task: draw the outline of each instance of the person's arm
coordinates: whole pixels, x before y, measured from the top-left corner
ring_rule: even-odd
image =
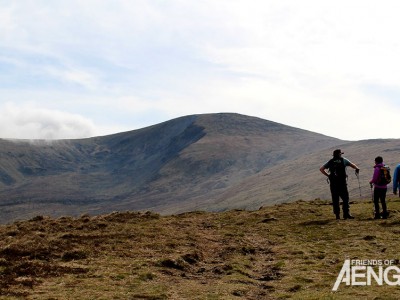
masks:
[[[360,170],[357,165],[353,163],[346,159],[347,161],[347,165],[356,170],[356,174],[358,174]]]
[[[398,165],[395,169],[393,177],[393,194],[397,195],[398,183],[398,172],[400,168],[400,165]]]
[[[374,170],[373,176],[369,183],[372,184],[376,184],[378,181],[380,171],[379,168],[375,167]]]
[[[324,170],[326,170],[326,166],[325,163],[322,167],[321,165],[320,171],[321,173],[328,177],[329,177],[329,174]]]

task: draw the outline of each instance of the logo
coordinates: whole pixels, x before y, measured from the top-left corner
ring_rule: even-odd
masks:
[[[382,286],[384,284],[392,286],[400,286],[400,268],[396,264],[400,261],[396,260],[348,260],[350,259],[344,261],[342,268],[339,273],[335,283],[331,291],[337,291],[341,283],[344,283],[348,286],[368,286],[375,284]]]

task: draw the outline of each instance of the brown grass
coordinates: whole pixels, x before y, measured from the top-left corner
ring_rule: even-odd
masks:
[[[400,201],[391,198],[388,203],[392,215],[386,220],[372,220],[372,205],[368,200],[352,204],[352,213],[356,216],[355,220],[334,220],[329,203],[318,200],[309,202],[303,201],[262,208],[257,211],[246,211],[238,210],[221,213],[210,213],[196,212],[164,217],[151,213],[122,212],[93,217],[85,215],[78,218],[64,217],[56,219],[40,216],[29,220],[0,227],[0,299],[361,299],[400,299],[400,288],[396,286],[370,286],[350,287],[342,284],[336,293],[330,292],[345,259],[398,259],[398,236],[400,232]]]

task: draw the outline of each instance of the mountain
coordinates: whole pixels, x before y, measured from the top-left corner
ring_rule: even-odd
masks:
[[[58,140],[54,141],[34,140],[0,140],[0,215],[2,222],[43,214],[56,216],[86,213],[96,214],[119,210],[150,210],[166,214],[199,209],[222,210],[237,206],[250,206],[287,201],[277,192],[282,184],[286,184],[288,192],[297,193],[309,188],[298,183],[310,175],[300,173],[309,170],[309,161],[305,164],[304,157],[309,157],[314,164],[312,153],[330,154],[333,146],[349,144],[348,142],[262,119],[236,114],[225,113],[186,116],[141,129],[107,136],[76,140]],[[279,173],[285,174],[285,167],[291,170],[279,184],[270,185],[263,181],[270,173],[275,179]],[[253,180],[262,186],[268,184],[267,188],[255,196],[251,191]],[[240,194],[244,195],[244,199],[230,200]],[[250,189],[243,191],[242,186]],[[274,198],[269,191],[274,191]]]

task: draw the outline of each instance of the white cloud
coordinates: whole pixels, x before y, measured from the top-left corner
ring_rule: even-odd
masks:
[[[0,106],[0,138],[7,138],[30,139],[53,139],[76,138],[83,138],[93,136],[95,132],[95,126],[91,121],[79,115],[53,110],[38,108],[31,104],[26,104],[17,106],[8,102],[7,104]]]
[[[56,68],[52,66],[47,66],[49,67],[44,67],[44,71],[48,75],[52,76],[65,83],[76,84],[87,89],[92,90],[96,89],[101,87],[99,80],[94,72],[90,72],[86,70],[74,68]]]
[[[284,0],[280,1],[249,0],[189,1],[176,0],[162,1],[131,0],[75,1],[54,2],[21,0],[0,6],[0,68],[5,70],[0,76],[0,106],[3,99],[9,99],[17,105],[8,111],[2,106],[2,116],[8,115],[8,123],[17,124],[10,116],[22,121],[20,110],[36,112],[32,119],[42,117],[48,121],[40,123],[25,121],[30,135],[40,136],[48,130],[47,136],[66,136],[68,132],[75,138],[75,130],[69,119],[77,118],[74,123],[94,131],[93,121],[96,125],[96,133],[109,133],[113,130],[151,124],[183,115],[211,112],[235,112],[252,115],[346,139],[385,137],[399,137],[395,129],[390,128],[383,134],[371,125],[371,118],[378,104],[391,119],[400,112],[400,107],[396,100],[400,90],[400,45],[395,38],[400,24],[397,14],[400,4],[395,1],[369,1],[357,2],[340,0],[333,2]],[[65,129],[60,122],[49,121],[49,113],[38,114],[44,112],[55,111],[64,116]],[[336,114],[332,121],[332,105],[343,108],[343,114]],[[20,137],[18,130],[23,128],[16,125],[6,133]],[[29,110],[23,103],[33,99],[37,105]]]

